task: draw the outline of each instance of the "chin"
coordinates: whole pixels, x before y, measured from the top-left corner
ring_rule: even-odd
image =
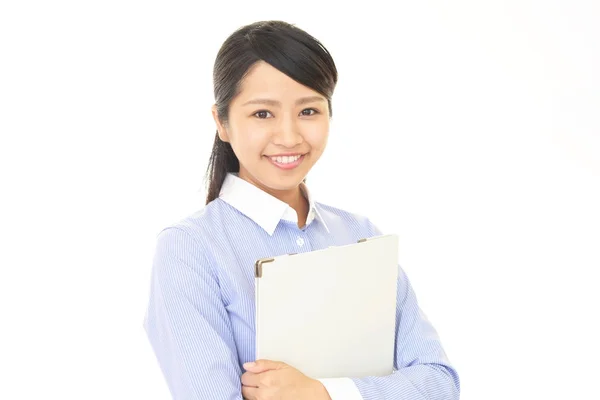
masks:
[[[294,179],[287,179],[276,181],[270,181],[266,186],[273,190],[282,191],[287,191],[296,189],[300,184],[302,181],[302,179],[296,179],[298,178]]]
[[[301,165],[296,168],[288,170],[280,169],[273,165],[266,159],[266,164],[260,165],[255,165],[252,170],[245,169],[242,177],[264,190],[279,191],[287,191],[296,189],[307,175],[306,165]]]
[[[282,174],[278,176],[273,176],[271,171],[270,175],[266,175],[264,179],[259,179],[262,185],[272,190],[283,191],[293,190],[297,188],[304,179],[305,175],[297,173],[287,174]]]

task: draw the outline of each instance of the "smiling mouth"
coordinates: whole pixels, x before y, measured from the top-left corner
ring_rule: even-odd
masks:
[[[288,164],[296,162],[299,158],[303,157],[303,155],[294,155],[292,156],[269,156],[270,159],[274,162],[276,162],[280,164]]]
[[[265,156],[271,163],[281,169],[287,170],[295,168],[302,163],[306,155],[307,154],[295,154],[297,155],[275,156]]]

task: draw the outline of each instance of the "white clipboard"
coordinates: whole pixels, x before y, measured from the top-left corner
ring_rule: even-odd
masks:
[[[362,239],[356,243],[303,253],[279,256],[257,260],[255,266],[256,346],[256,359],[267,359],[285,362],[313,379],[390,375],[393,371],[396,302],[398,270],[398,235],[383,235],[377,237]]]

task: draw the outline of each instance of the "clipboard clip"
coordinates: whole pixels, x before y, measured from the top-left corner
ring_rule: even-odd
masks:
[[[266,263],[274,261],[274,258],[264,258],[256,261],[255,266],[255,277],[257,278],[261,278],[262,276],[262,266],[265,262]]]

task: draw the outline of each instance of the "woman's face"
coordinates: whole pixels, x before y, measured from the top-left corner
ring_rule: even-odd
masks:
[[[252,68],[241,84],[241,92],[231,101],[228,122],[224,127],[218,120],[215,106],[213,113],[222,140],[230,143],[240,163],[239,176],[273,195],[286,191],[295,190],[321,156],[326,146],[329,129],[329,110],[326,98],[313,90],[297,82],[265,62],[258,62]]]

